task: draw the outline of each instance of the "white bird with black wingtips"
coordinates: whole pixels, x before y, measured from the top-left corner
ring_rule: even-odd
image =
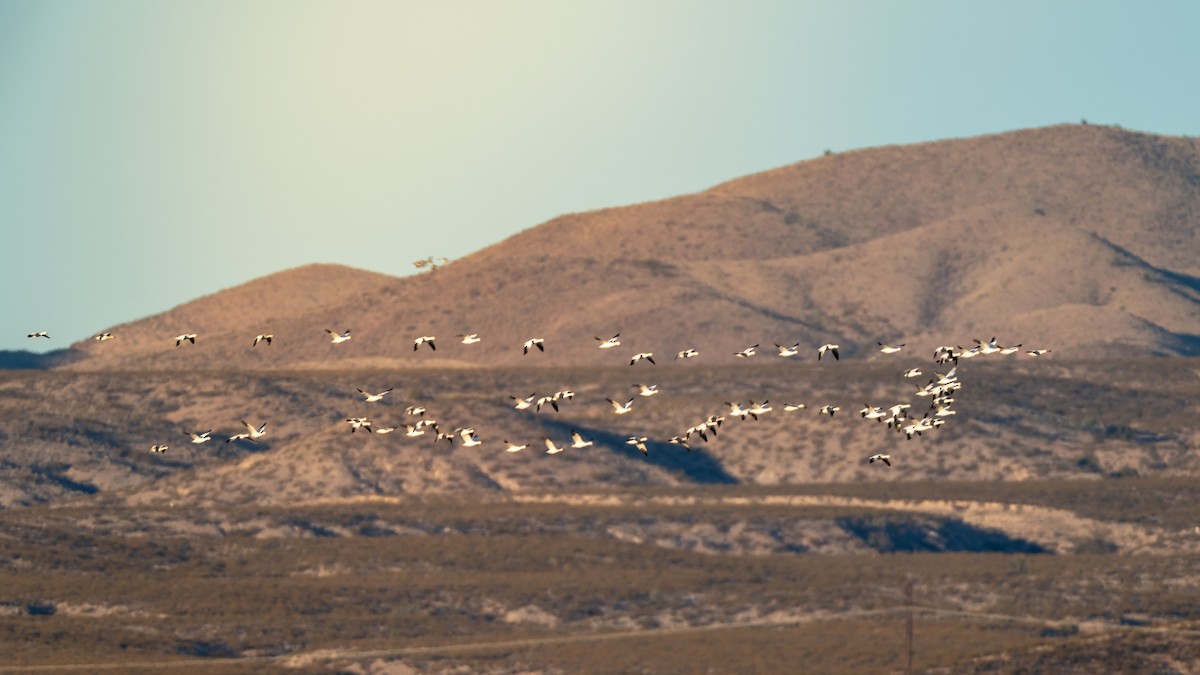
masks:
[[[435,336],[421,336],[413,340],[413,350],[417,351],[422,344],[427,344],[430,348],[432,350],[436,351]]]
[[[831,343],[827,343],[818,348],[818,360],[819,362],[826,352],[831,353],[836,360],[840,360],[839,351],[840,345]]]
[[[639,361],[645,360],[652,364],[656,364],[655,363],[652,352],[643,352],[634,355],[631,359],[629,365],[633,365]]]
[[[194,345],[196,340],[198,336],[196,333],[190,333],[186,334],[182,334],[175,337],[174,340],[176,347],[180,346],[184,341],[187,341]]]
[[[620,344],[619,333],[607,339],[596,337],[594,338],[601,343],[597,346],[601,349],[608,349],[616,347],[620,345]]]
[[[535,347],[540,351],[545,352],[544,343],[544,338],[534,338],[526,341],[524,344],[524,349],[523,353],[527,355],[531,349]]]
[[[341,333],[336,333],[332,330],[326,328],[325,331],[331,336],[331,344],[339,344],[348,341],[352,338],[349,328]]]
[[[211,440],[211,436],[212,430],[208,430],[200,433],[188,432],[182,432],[186,435],[191,437],[191,443],[196,444],[202,444]]]
[[[890,454],[879,453],[871,456],[868,460],[869,463],[875,463],[876,461],[880,461],[890,467],[891,465],[890,459],[891,459]]]
[[[610,398],[605,399],[612,405],[615,414],[621,415],[630,412],[635,399],[631,398],[625,403],[623,404]]]
[[[364,402],[376,402],[381,400],[394,389],[389,388],[377,394],[368,392],[359,388],[356,389],[364,396]]]

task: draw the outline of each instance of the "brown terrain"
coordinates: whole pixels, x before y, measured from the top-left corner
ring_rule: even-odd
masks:
[[[790,672],[799,658],[814,672],[902,672],[903,585],[918,583],[918,670],[940,672],[1196,672],[1200,667],[1200,613],[1194,569],[1200,538],[1194,507],[1200,357],[1200,148],[1194,141],[1087,125],[1066,125],[976,138],[846,152],[741,178],[690,196],[557,218],[432,272],[402,278],[325,264],[286,270],[110,330],[115,341],[83,340],[34,369],[0,371],[0,672],[36,665],[67,670],[193,668],[218,672],[705,672]],[[994,337],[1023,351],[964,359],[946,426],[909,438],[859,414],[862,407],[908,403],[918,418],[930,405],[917,389],[954,365],[932,363],[933,348]],[[403,435],[409,405],[423,405],[444,431],[471,426],[483,443],[472,447]],[[711,415],[727,416],[716,433],[686,449],[666,442]],[[514,411],[511,398],[575,391],[555,409]],[[345,419],[361,415],[400,431],[386,435],[350,431]],[[771,403],[759,420],[730,416],[728,401]],[[572,429],[595,443],[547,456],[542,438],[568,443]],[[268,424],[264,439],[226,442],[243,421]],[[841,360],[815,359],[817,345],[840,342]],[[648,436],[648,457],[624,443],[629,434]],[[632,398],[633,413],[616,416],[607,400]],[[325,331],[350,328],[354,339],[332,345]],[[775,343],[801,345],[794,358],[776,357]],[[596,340],[619,332],[622,346],[601,351]],[[531,337],[545,337],[546,352],[521,353]],[[194,446],[184,432],[209,430],[214,440]],[[637,398],[635,383],[657,384],[662,394]],[[411,345],[421,334],[438,336],[436,351]],[[879,451],[892,454],[892,467],[864,462]],[[907,345],[899,354],[880,354],[878,341]],[[197,344],[175,347],[173,336],[197,332]],[[531,444],[522,453],[504,453],[505,439]],[[641,350],[654,352],[657,364],[628,362]],[[393,392],[368,404],[356,389]],[[733,353],[757,342],[759,355],[742,360]],[[274,345],[250,346],[263,331],[275,334]],[[460,345],[459,333],[480,333],[480,344]],[[701,351],[695,360],[671,358],[689,346]],[[842,407],[833,418],[816,413],[826,403]]]

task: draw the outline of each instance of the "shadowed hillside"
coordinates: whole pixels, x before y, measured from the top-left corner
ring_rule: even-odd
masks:
[[[723,361],[750,343],[840,341],[850,357],[880,340],[913,343],[923,349],[987,337],[1095,354],[1200,354],[1200,231],[1192,225],[1200,213],[1200,151],[1194,141],[1093,126],[1064,125],[975,138],[869,149],[828,156],[737,179],[703,192],[656,202],[562,216],[430,273],[404,279],[321,264],[269,276],[112,330],[119,339],[73,346],[91,357],[69,368],[264,369],[335,366],[579,365],[617,363],[635,351],[654,351],[662,360],[691,345]],[[623,349],[601,352],[593,337],[623,332]],[[424,334],[439,336],[438,350],[413,353],[411,339]],[[547,352],[523,357],[520,345],[532,336],[547,338]],[[326,329],[353,329],[352,342],[330,346]],[[182,332],[200,333],[198,344],[176,348],[170,338]],[[251,349],[251,340],[258,332],[274,332],[276,345]],[[453,335],[479,332],[484,341],[466,348]]]

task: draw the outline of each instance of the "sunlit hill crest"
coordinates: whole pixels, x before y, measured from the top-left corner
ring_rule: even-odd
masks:
[[[83,339],[71,348],[86,356],[67,367],[82,369],[260,369],[365,366],[619,365],[624,362],[593,340],[620,331],[629,350],[669,354],[693,346],[717,360],[756,342],[841,343],[844,356],[869,355],[877,340],[933,346],[995,336],[1087,355],[1200,353],[1200,229],[1200,148],[1194,140],[1087,125],[1062,125],[979,137],[836,153],[730,181],[701,192],[649,203],[564,215],[470,255],[412,276],[396,277],[331,265],[311,265],[273,274],[110,330],[119,338],[101,343]],[[176,348],[170,338],[184,331],[200,334],[194,349]],[[546,337],[546,351],[524,356],[521,344],[533,337]],[[437,335],[438,350],[411,350],[413,338]],[[331,346],[326,330],[353,330],[354,340]],[[416,256],[397,252],[396,271],[408,273]],[[252,348],[253,337],[273,331],[276,344]],[[456,334],[479,333],[481,342],[462,346]]]

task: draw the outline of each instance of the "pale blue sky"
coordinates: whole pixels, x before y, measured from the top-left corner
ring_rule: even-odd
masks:
[[[424,255],[460,257],[562,213],[669,197],[834,150],[966,136],[1084,119],[1165,134],[1200,134],[1196,74],[1200,61],[1200,2],[750,2],[658,1],[366,2],[118,0],[0,0],[0,260],[2,273],[0,349],[59,348],[113,324],[145,316],[255,277],[310,262],[334,262],[403,276]],[[25,339],[34,330],[50,330],[53,341]]]

